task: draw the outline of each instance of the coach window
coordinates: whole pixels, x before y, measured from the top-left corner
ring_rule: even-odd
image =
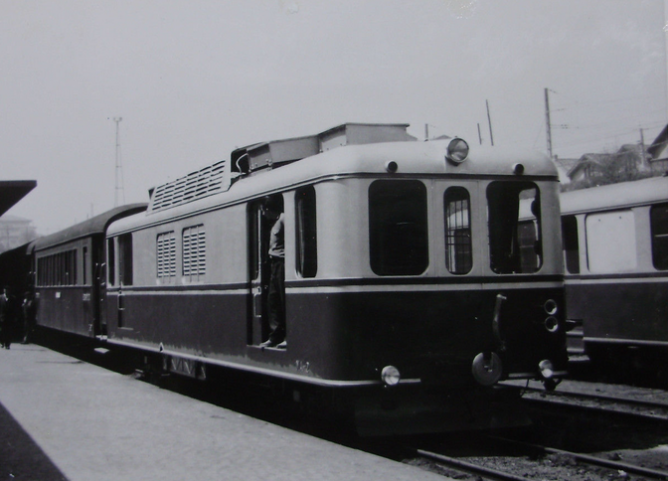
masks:
[[[659,270],[668,270],[668,204],[661,204],[652,207],[650,213],[652,244],[652,254],[654,267]]]
[[[381,276],[402,275],[419,275],[426,270],[429,260],[428,253],[427,194],[425,184],[416,180],[377,180],[370,185],[369,194],[370,262],[373,272]]]
[[[123,286],[133,285],[133,263],[132,238],[132,234],[128,234],[119,235],[118,240],[119,271],[119,284]]]
[[[490,267],[497,274],[530,273],[538,271],[542,264],[541,213],[539,192],[537,186],[531,182],[518,182],[499,181],[490,183],[487,189],[489,241],[490,245]]]
[[[465,188],[459,187],[452,187],[447,189],[444,195],[445,228],[446,250],[446,266],[450,273],[457,274],[465,274],[471,271],[472,265],[472,245],[470,224],[470,197],[468,192]]]
[[[634,212],[630,210],[622,210],[618,211],[598,213],[588,215],[585,220],[588,268],[593,273],[606,273],[630,271],[637,267],[637,247]]]
[[[310,186],[296,191],[296,235],[297,271],[303,278],[315,277],[317,270],[317,240],[316,217],[316,200],[314,187]]]
[[[576,274],[580,272],[578,234],[577,221],[575,216],[564,216],[562,219],[562,242],[565,264],[568,272],[572,274]]]
[[[82,285],[87,285],[88,281],[88,275],[87,271],[88,267],[88,249],[85,245],[82,250]]]
[[[114,239],[110,237],[107,241],[108,270],[107,268],[109,285],[114,287],[115,283],[115,252]]]

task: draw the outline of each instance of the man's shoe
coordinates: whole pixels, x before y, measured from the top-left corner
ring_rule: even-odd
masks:
[[[276,346],[276,343],[270,339],[260,344],[260,347],[267,348]]]
[[[287,341],[285,340],[283,341],[277,345],[276,346],[277,349],[286,349],[287,347]]]

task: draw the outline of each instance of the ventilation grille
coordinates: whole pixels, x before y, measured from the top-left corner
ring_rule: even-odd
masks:
[[[191,173],[186,176],[159,186],[154,189],[149,207],[149,212],[154,212],[188,203],[229,189],[229,177],[225,175],[227,170],[227,161],[223,160],[195,172]]]
[[[202,224],[184,229],[183,234],[183,276],[188,277],[192,280],[197,280],[206,273],[206,245],[204,227]]]
[[[157,239],[157,278],[164,278],[175,277],[176,273],[176,241],[174,231],[158,234]]]

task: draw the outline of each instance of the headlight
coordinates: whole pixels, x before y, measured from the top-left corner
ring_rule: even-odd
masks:
[[[540,371],[541,376],[545,379],[550,379],[552,378],[554,374],[554,370],[552,362],[549,360],[545,359],[545,360],[540,361],[538,366]]]
[[[395,366],[389,365],[382,369],[381,378],[384,384],[388,386],[393,386],[398,384],[401,378],[399,370]]]
[[[544,308],[545,312],[549,315],[555,315],[558,311],[558,305],[556,301],[552,299],[548,299],[544,304]]]
[[[559,323],[558,319],[552,316],[549,316],[549,317],[545,319],[544,324],[545,327],[548,332],[552,333],[556,333],[559,329]]]
[[[460,164],[465,161],[468,155],[469,151],[469,146],[465,140],[458,138],[454,138],[449,144],[447,148],[446,159],[456,165]]]

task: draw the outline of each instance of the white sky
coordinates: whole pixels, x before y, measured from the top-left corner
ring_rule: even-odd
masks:
[[[575,159],[584,153],[614,150],[624,143],[639,142],[641,127],[649,144],[668,121],[666,94],[666,18],[663,0],[95,0],[0,0],[0,179],[9,180],[37,179],[38,186],[8,213],[32,219],[40,234],[50,233],[113,207],[115,190],[115,117],[123,117],[120,127],[125,202],[148,201],[148,188],[227,157],[232,149],[255,142],[313,134],[345,122],[411,123],[408,131],[422,140],[428,122],[431,135],[458,135],[477,143],[479,122],[486,145],[490,138],[484,101],[489,101],[495,145],[546,151],[544,89],[549,87],[554,154]]]

